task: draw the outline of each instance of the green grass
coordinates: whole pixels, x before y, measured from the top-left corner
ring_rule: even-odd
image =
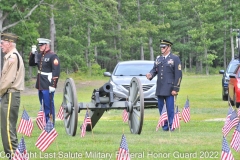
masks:
[[[79,127],[83,120],[85,112],[78,113],[78,122],[77,135],[74,137],[68,136],[65,131],[63,121],[57,121],[55,127],[58,133],[58,137],[50,147],[44,152],[39,151],[35,145],[37,139],[40,133],[34,121],[34,129],[31,137],[24,137],[29,154],[32,159],[87,159],[92,160],[99,159],[116,159],[116,153],[119,147],[122,133],[125,134],[132,159],[197,159],[220,159],[222,146],[222,135],[221,130],[228,111],[228,103],[221,100],[221,75],[203,76],[192,75],[190,76],[184,75],[182,80],[181,89],[177,98],[177,105],[182,109],[188,96],[191,109],[191,119],[189,123],[185,123],[181,120],[181,128],[172,133],[160,131],[155,131],[159,116],[158,109],[145,109],[142,133],[138,136],[130,133],[128,124],[124,123],[121,118],[122,110],[110,110],[104,113],[100,120],[95,127],[92,132],[87,132],[84,138],[80,138],[80,131]],[[19,121],[24,107],[31,117],[35,118],[39,109],[37,92],[32,95],[22,95],[21,107],[19,115]],[[106,79],[93,81],[91,80],[96,85],[86,85],[91,82],[76,81],[76,85],[82,83],[87,83],[81,88],[77,88],[78,102],[90,102],[91,95],[94,88],[98,88],[108,80]],[[56,114],[62,101],[62,93],[57,92],[55,96]],[[240,154],[231,148],[235,160],[240,160]],[[233,129],[226,138],[230,146]],[[4,150],[0,144],[0,151]],[[20,139],[22,135],[19,133],[18,138]],[[107,155],[113,156],[111,158]]]

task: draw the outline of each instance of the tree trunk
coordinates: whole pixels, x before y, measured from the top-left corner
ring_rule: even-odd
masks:
[[[85,53],[86,62],[88,67],[92,67],[90,65],[89,55],[89,51],[91,42],[90,36],[91,32],[90,27],[90,22],[88,22],[88,25],[87,28],[88,26],[87,31],[87,38],[88,36],[87,43],[87,47]]]
[[[223,41],[224,45],[223,54],[224,58],[223,56],[224,64],[224,69],[226,69],[227,64],[226,61],[227,63],[226,58],[226,46],[227,48],[226,44],[227,34],[227,29],[225,24],[224,26],[224,43]],[[226,22],[227,21],[227,17],[226,14],[224,16],[224,21]],[[227,7],[225,4],[224,9],[225,13],[226,13],[227,9],[226,10]],[[223,3],[226,4],[226,0],[222,0],[225,2]]]
[[[189,69],[191,73],[192,71],[192,55],[191,57],[192,53],[189,53]]]
[[[208,58],[207,53],[208,55],[207,50],[206,46],[205,45],[204,51],[206,63],[206,75],[209,75],[209,69]]]
[[[50,33],[51,47],[51,51],[55,52],[54,51],[54,47],[55,48],[54,46],[55,42],[54,44],[55,40],[56,30],[55,26],[54,15],[53,13],[54,7],[55,6],[51,5],[51,11],[50,26]]]
[[[141,54],[141,60],[144,60],[144,51],[142,41],[141,39],[141,47],[140,45],[141,52],[140,50]]]
[[[122,48],[121,43],[122,39],[121,41],[121,34],[120,36],[121,30],[121,24],[122,22],[120,16],[121,18],[121,0],[118,0],[118,15],[119,19],[118,26],[118,48],[119,52],[118,53],[118,57],[117,62],[119,62],[122,58]]]
[[[150,36],[149,39],[149,44],[150,56],[150,60],[154,60],[154,53],[152,43],[152,36]]]
[[[144,60],[144,49],[142,39],[142,37],[140,37],[140,52],[141,60]],[[138,22],[142,21],[141,20],[140,7],[140,2],[141,1],[137,0],[138,12]]]

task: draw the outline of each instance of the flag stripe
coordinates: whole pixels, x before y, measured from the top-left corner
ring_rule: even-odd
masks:
[[[48,121],[44,129],[38,138],[36,144],[35,144],[37,147],[38,148],[42,151],[45,151],[56,138],[58,135],[58,134],[54,128],[52,122],[50,121]]]
[[[25,135],[30,137],[33,129],[33,123],[29,116],[28,115],[26,111],[27,110],[24,110],[21,118],[19,126],[17,132],[20,133],[24,134]]]
[[[61,104],[58,114],[57,115],[57,116],[59,119],[64,120],[63,112],[63,108]]]

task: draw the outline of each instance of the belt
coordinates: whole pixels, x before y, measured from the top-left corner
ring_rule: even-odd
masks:
[[[48,75],[48,76],[52,75],[52,72],[43,72],[38,70],[38,73],[44,75]]]
[[[11,88],[7,90],[7,93],[19,92],[21,91]]]
[[[43,72],[38,70],[38,73],[42,75],[47,75],[48,77],[49,82],[51,83],[52,76],[52,72],[48,72],[47,74],[47,72]]]

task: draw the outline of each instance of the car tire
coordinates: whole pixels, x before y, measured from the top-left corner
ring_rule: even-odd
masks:
[[[228,95],[223,94],[226,92],[224,92],[224,88],[222,88],[222,100],[224,101],[228,101]]]
[[[231,106],[234,106],[234,101],[232,100],[231,99],[229,95],[228,96],[228,101],[230,102]]]
[[[238,107],[239,109],[240,103],[236,102],[236,94],[234,92],[234,103],[237,109]]]
[[[240,103],[236,102],[236,95],[234,91],[234,107],[235,105],[237,109],[238,107],[239,109]]]
[[[229,98],[225,95],[222,95],[222,99],[223,101],[227,101],[228,99]]]
[[[239,108],[240,104],[240,103],[236,103],[236,108]]]

